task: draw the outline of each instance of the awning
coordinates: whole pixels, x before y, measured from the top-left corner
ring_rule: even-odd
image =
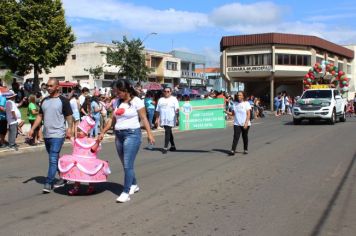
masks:
[[[59,85],[60,87],[64,87],[69,88],[75,87],[77,84],[78,83],[66,81],[65,82],[61,81],[60,80]]]

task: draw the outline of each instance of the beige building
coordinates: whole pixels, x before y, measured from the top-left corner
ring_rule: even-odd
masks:
[[[352,66],[354,55],[354,51],[344,47],[314,36],[272,33],[261,34],[232,36],[223,37],[220,43],[221,53],[221,66],[224,79],[230,84],[234,82],[244,83],[246,93],[261,97],[273,108],[273,99],[276,94],[282,91],[287,91],[290,95],[295,96],[300,95],[303,91],[303,80],[304,76],[315,63],[325,60],[331,62],[345,72],[351,80],[349,84],[354,84],[354,80],[355,76],[352,72]],[[351,93],[354,92],[354,86],[351,86]]]
[[[40,83],[44,82],[45,83],[51,78],[55,78],[60,81],[79,82],[82,87],[87,87],[90,89],[106,87],[110,87],[111,83],[117,76],[119,68],[108,64],[105,55],[101,52],[106,52],[108,47],[112,49],[113,45],[93,42],[87,43],[79,43],[74,45],[74,46],[68,55],[65,64],[52,68],[50,73],[48,74],[43,73],[39,75]],[[167,84],[173,86],[174,83],[178,81],[181,75],[181,63],[180,59],[175,57],[168,53],[164,53],[150,50],[146,50],[145,53],[146,61],[146,65],[150,67],[152,70],[149,76],[148,80]],[[98,79],[96,79],[86,70],[97,66],[103,66],[104,74]],[[25,76],[24,79],[33,78],[33,71],[31,73]]]

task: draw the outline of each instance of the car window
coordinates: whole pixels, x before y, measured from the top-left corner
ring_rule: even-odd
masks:
[[[302,97],[302,99],[315,98],[331,98],[332,96],[331,90],[307,90],[309,91],[305,91]]]

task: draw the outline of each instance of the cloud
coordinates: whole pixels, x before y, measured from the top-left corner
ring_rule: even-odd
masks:
[[[66,11],[66,16],[72,18],[83,18],[104,21],[109,21],[118,22],[125,28],[147,32],[172,33],[193,31],[201,27],[209,26],[208,15],[198,12],[178,11],[174,9],[159,10],[148,7],[134,5],[130,3],[126,3],[110,0],[65,0],[63,1]]]
[[[319,15],[313,16],[306,18],[306,20],[313,21],[324,21],[340,19],[353,18],[355,18],[356,16],[356,14],[354,13],[346,13],[348,14],[344,14],[324,15]]]
[[[227,4],[217,8],[212,12],[210,16],[210,20],[218,26],[225,27],[230,27],[236,25],[241,25],[243,24],[256,25],[274,23],[279,21],[282,14],[283,8],[271,2],[259,2],[251,4],[243,4],[237,3]]]

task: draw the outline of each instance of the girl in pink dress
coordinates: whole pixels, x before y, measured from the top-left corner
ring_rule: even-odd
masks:
[[[87,190],[87,194],[92,194],[94,191],[94,187],[93,183],[99,182],[103,182],[107,181],[107,177],[111,172],[107,161],[97,159],[97,153],[101,148],[99,139],[88,138],[88,134],[90,130],[94,127],[95,123],[93,119],[88,116],[84,116],[81,122],[78,126],[77,138],[73,140],[72,139],[73,151],[72,155],[63,155],[59,160],[58,165],[60,173],[60,177],[66,180],[75,181],[74,188],[68,191],[68,195],[77,195],[79,192],[80,182],[86,182],[90,184]]]

